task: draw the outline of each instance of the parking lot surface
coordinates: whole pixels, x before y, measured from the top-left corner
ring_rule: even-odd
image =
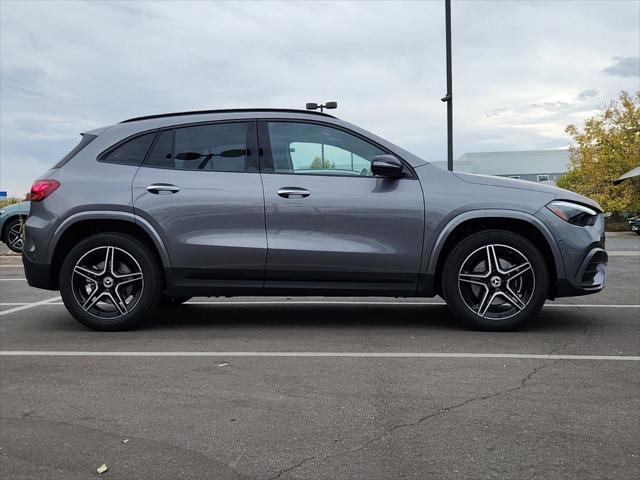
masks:
[[[152,322],[133,332],[100,333],[87,330],[72,319],[55,293],[28,288],[18,257],[0,256],[0,475],[4,479],[84,479],[97,476],[96,467],[107,464],[103,478],[322,479],[464,479],[487,478],[638,479],[640,474],[640,236],[621,235],[606,239],[611,254],[608,288],[596,295],[548,302],[535,322],[518,332],[492,333],[469,331],[457,325],[440,299],[326,298],[196,298],[184,306],[160,311]]]

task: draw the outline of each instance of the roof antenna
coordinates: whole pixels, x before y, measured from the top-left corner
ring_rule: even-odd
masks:
[[[324,104],[310,103],[306,103],[306,109],[309,110],[315,110],[319,109],[322,113],[325,108],[328,109],[336,109],[337,107],[337,102],[333,101],[335,102],[327,102],[323,105]]]
[[[447,84],[447,94],[440,100],[447,103],[447,169],[452,172],[453,168],[453,113],[452,90],[452,62],[451,39],[451,0],[445,0],[446,43],[446,62]]]

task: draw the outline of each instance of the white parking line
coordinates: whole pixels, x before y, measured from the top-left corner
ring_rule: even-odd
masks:
[[[627,256],[632,257],[636,257],[640,256],[640,251],[632,250],[630,251],[607,251],[608,256],[611,257],[616,257],[620,256],[622,257]]]
[[[0,278],[0,281],[25,281],[26,283],[26,278]]]
[[[23,265],[21,264],[0,264],[0,268],[23,268]]]
[[[607,361],[640,361],[640,356],[612,355],[572,355],[550,354],[520,354],[498,353],[468,353],[446,352],[291,352],[287,351],[247,352],[218,352],[196,351],[151,351],[147,352],[131,351],[115,351],[111,352],[97,351],[8,351],[0,351],[0,356],[39,356],[90,357],[235,357],[239,358],[246,357],[268,358],[272,357],[317,358],[447,358],[470,359],[505,359],[578,360]]]
[[[2,316],[17,312],[41,305],[50,303],[62,299],[58,296],[52,298],[16,307],[8,310],[0,311],[0,316]]]

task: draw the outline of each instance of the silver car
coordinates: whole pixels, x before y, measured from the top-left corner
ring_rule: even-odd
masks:
[[[602,209],[596,202],[568,191],[525,181],[445,171],[367,131],[324,113],[278,109],[254,109],[176,113],[136,118],[85,133],[77,147],[33,184],[23,259],[30,286],[60,291],[67,309],[81,324],[96,330],[129,329],[150,316],[158,305],[180,303],[193,296],[235,295],[443,297],[456,317],[467,325],[484,330],[511,330],[534,318],[547,299],[596,293],[605,287],[607,267]]]

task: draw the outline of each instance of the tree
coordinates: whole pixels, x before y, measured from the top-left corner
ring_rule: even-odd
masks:
[[[311,169],[328,169],[335,168],[335,163],[331,163],[329,160],[325,159],[323,163],[323,161],[321,157],[316,156],[312,162],[310,166]]]
[[[640,164],[640,90],[634,96],[623,90],[617,99],[613,101],[594,116],[586,120],[582,132],[573,125],[567,126],[566,131],[576,143],[570,149],[571,168],[557,180],[557,185],[594,199],[608,212],[635,211],[640,209],[640,190],[637,181],[627,181],[615,186],[612,181]]]

